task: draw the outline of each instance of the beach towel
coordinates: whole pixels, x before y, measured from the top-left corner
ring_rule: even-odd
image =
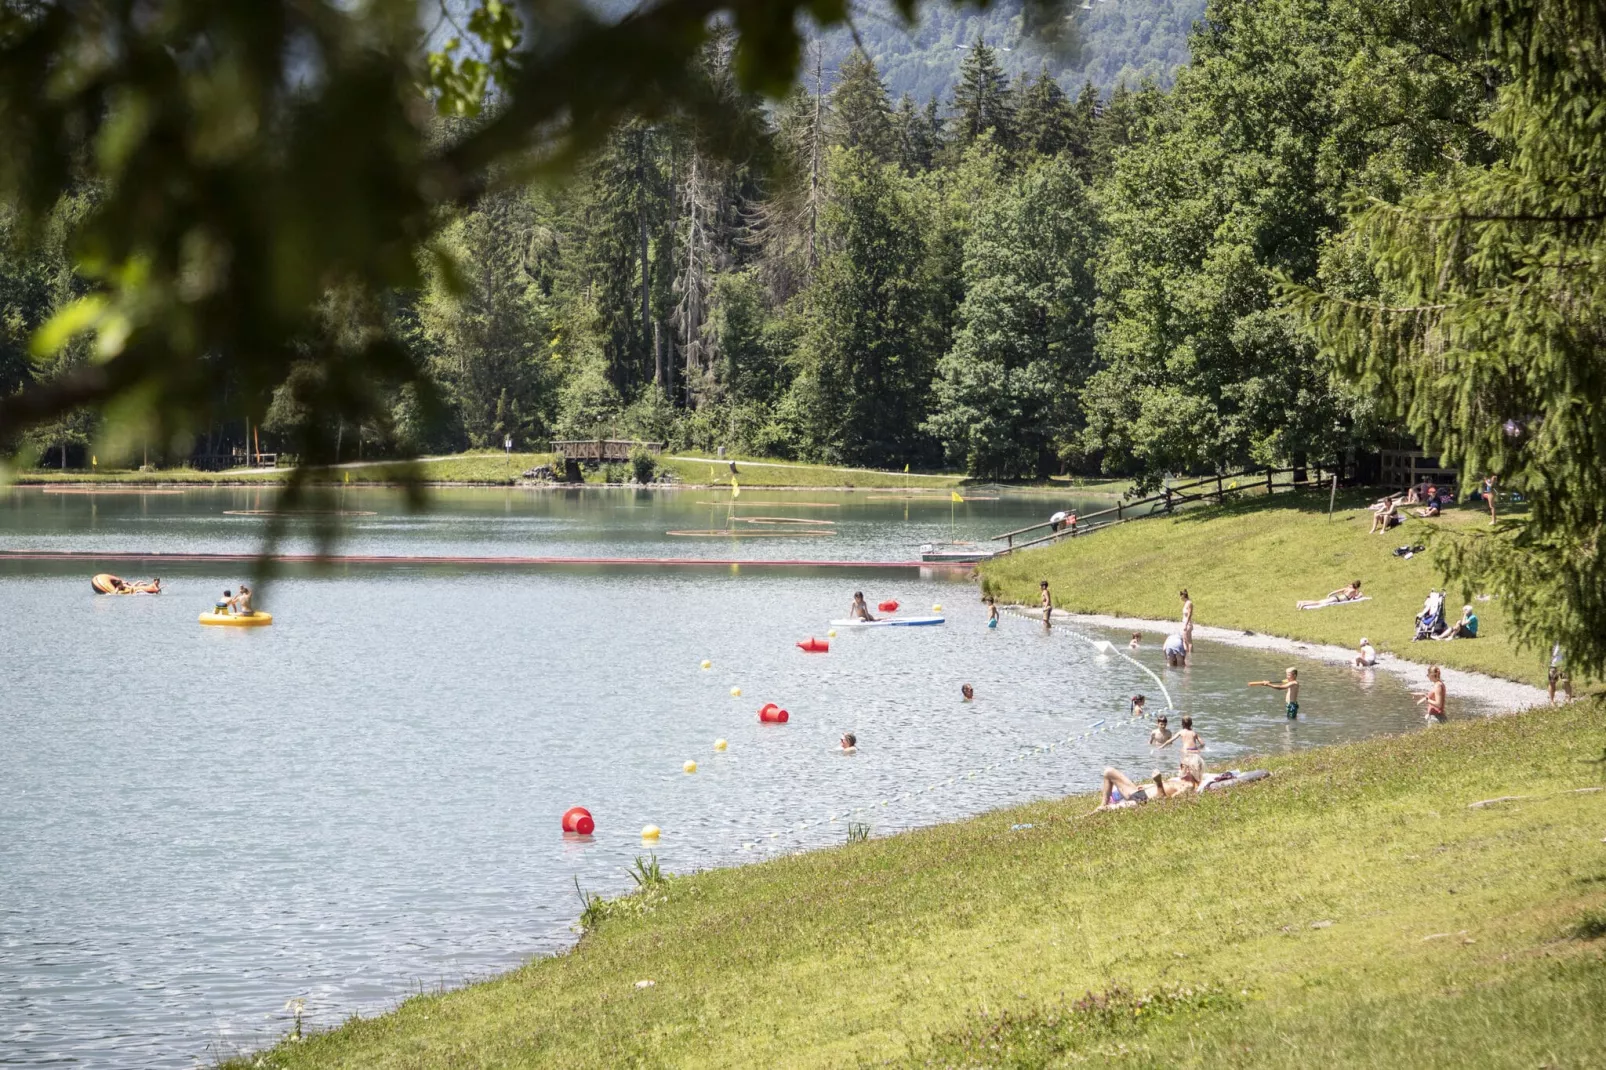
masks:
[[[1209,775],[1202,784],[1200,791],[1216,790],[1265,779],[1271,775],[1270,770],[1256,770],[1246,771],[1232,770]]]
[[[1350,604],[1370,600],[1370,596],[1363,596],[1347,599],[1328,598],[1309,604],[1301,604],[1296,608],[1309,610],[1320,609],[1341,604]]]

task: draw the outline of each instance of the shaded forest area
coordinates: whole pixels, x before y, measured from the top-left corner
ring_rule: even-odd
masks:
[[[1010,75],[981,26],[964,49],[954,90],[942,98],[892,94],[876,60],[855,49],[828,70],[830,48],[817,50],[793,95],[773,107],[738,90],[728,40],[715,39],[701,61],[709,90],[769,133],[763,151],[731,159],[723,133],[689,121],[624,122],[569,182],[506,188],[446,218],[424,257],[424,287],[391,295],[386,317],[408,353],[445,389],[447,412],[425,412],[409,387],[392,397],[387,418],[335,432],[367,455],[535,443],[554,437],[621,435],[760,455],[868,466],[959,466],[978,477],[1027,479],[1065,470],[1141,474],[1269,462],[1369,445],[1389,432],[1367,391],[1338,384],[1278,295],[1280,279],[1361,295],[1376,284],[1334,238],[1352,201],[1391,199],[1452,164],[1490,159],[1493,141],[1478,124],[1492,105],[1492,73],[1449,25],[1434,25],[1405,4],[1314,0],[1214,0],[1171,87],[1085,84],[1069,94],[1047,68]],[[90,189],[59,206],[43,247],[0,260],[0,391],[93,359],[81,341],[40,365],[27,359],[27,335],[84,287],[67,253],[74,224],[96,199]],[[266,442],[290,438],[305,414],[290,382],[276,392],[256,432]],[[28,432],[38,451],[88,445],[96,428],[86,413]],[[204,450],[213,451],[243,431],[236,402],[219,397]],[[1113,0],[1094,15],[1132,8]]]

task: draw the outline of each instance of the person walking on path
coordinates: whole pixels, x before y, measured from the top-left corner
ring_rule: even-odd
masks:
[[[1182,620],[1181,633],[1186,656],[1191,660],[1192,649],[1192,636],[1194,624],[1194,604],[1187,589],[1183,588],[1179,593],[1182,603]]]

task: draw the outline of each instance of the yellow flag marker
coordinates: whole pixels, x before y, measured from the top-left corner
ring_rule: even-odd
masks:
[[[739,498],[740,491],[739,486],[735,478],[733,478],[731,482],[733,500],[735,498]]]
[[[963,498],[956,490],[951,493],[951,502],[961,503],[965,500]]]

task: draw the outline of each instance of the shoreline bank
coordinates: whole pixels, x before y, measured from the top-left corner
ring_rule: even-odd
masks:
[[[1480,672],[1441,665],[1442,675],[1452,698],[1479,695],[1479,701],[1511,713],[1548,705],[1548,694],[1545,689]],[[1355,649],[1250,631],[1195,624],[1193,637],[1245,649],[1279,652],[1332,664],[1351,665],[1357,653]],[[1158,632],[1163,635],[1181,632],[1178,622],[1108,614],[1089,614],[1055,610],[1055,618],[1086,625],[1129,631]],[[1410,687],[1426,689],[1429,684],[1425,671],[1432,662],[1410,660],[1380,651],[1375,669],[1401,677]],[[1041,608],[1010,604],[1009,611],[1036,620],[1042,620]],[[1454,640],[1458,642],[1472,642],[1477,640]]]

